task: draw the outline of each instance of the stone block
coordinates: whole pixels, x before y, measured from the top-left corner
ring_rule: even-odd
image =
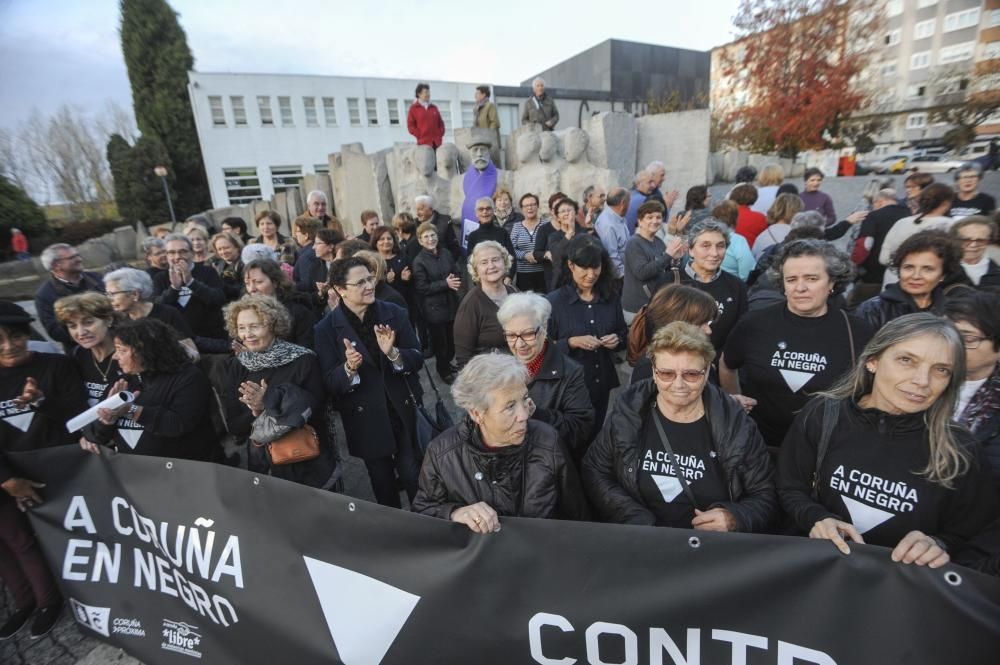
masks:
[[[655,160],[662,161],[666,167],[666,178],[662,187],[663,191],[677,190],[682,198],[688,188],[697,185],[705,185],[708,172],[709,138],[710,113],[707,109],[646,116],[638,119],[638,151],[636,165],[640,168]]]
[[[790,170],[786,171],[786,178],[800,178],[804,176],[804,172],[806,167],[804,163],[800,162],[794,162],[791,166]]]
[[[540,124],[530,123],[521,126],[516,129],[509,135],[507,143],[506,152],[504,157],[507,170],[516,170],[520,163],[517,153],[517,144],[520,136],[527,133],[536,133],[541,134],[542,130]]]
[[[433,149],[427,146],[418,146],[413,143],[397,143],[386,153],[386,164],[394,205],[395,213],[404,212],[414,213],[414,197],[421,195],[430,195],[434,201],[434,207],[442,211],[450,210],[450,181],[444,178],[441,170],[435,170],[436,159]],[[443,145],[438,152],[446,150]]]
[[[283,191],[274,194],[270,202],[270,209],[280,215],[282,220],[279,228],[279,232],[286,237],[291,237],[291,220],[288,216],[287,193]]]
[[[130,226],[123,226],[114,228],[113,235],[120,258],[124,260],[135,260],[137,257],[137,231]]]
[[[360,143],[342,145],[341,152],[331,155],[331,176],[334,192],[334,198],[337,202],[337,215],[347,233],[356,235],[361,232],[360,219],[361,212],[367,209],[375,210],[383,221],[390,221],[395,211],[387,163],[387,156],[393,149],[385,149],[373,154],[365,154]]]
[[[749,153],[737,150],[730,150],[724,153],[721,174],[722,180],[726,182],[734,182],[739,169],[748,165]]]
[[[212,222],[215,228],[221,228],[222,221],[228,217],[237,217],[242,219],[248,224],[248,230],[254,220],[254,216],[251,207],[246,205],[237,205],[209,210],[205,213]]]
[[[627,186],[631,184],[641,161],[638,157],[638,121],[631,113],[617,112],[602,112],[592,116],[584,122],[583,129],[589,134],[588,161],[593,165],[613,171],[618,175],[618,185]]]
[[[779,159],[776,155],[770,154],[761,154],[751,153],[748,157],[747,165],[756,169],[759,174],[767,164],[780,163]]]
[[[76,247],[87,269],[99,268],[103,269],[108,264],[121,259],[115,238],[115,234],[111,233],[95,238],[89,239]]]

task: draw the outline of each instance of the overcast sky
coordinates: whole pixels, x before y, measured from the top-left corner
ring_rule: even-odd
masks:
[[[739,0],[668,1],[648,4],[585,0],[573,2],[442,0],[351,1],[255,0],[172,0],[200,71],[321,74],[466,81],[513,85],[608,38],[707,50],[732,39],[731,19]],[[100,110],[108,98],[131,110],[131,97],[118,34],[118,0],[0,0],[0,127],[14,127],[35,107],[48,114],[64,103],[75,104],[92,113]]]

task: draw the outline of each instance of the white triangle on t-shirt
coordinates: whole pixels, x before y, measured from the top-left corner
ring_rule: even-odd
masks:
[[[136,447],[140,438],[145,430],[133,429],[127,429],[119,428],[118,431],[123,440],[134,450]]]
[[[35,412],[30,411],[4,417],[4,420],[9,424],[23,432],[27,432],[31,425]]]
[[[781,368],[780,372],[792,392],[796,392],[802,388],[816,374],[782,369]]]
[[[842,495],[842,499],[851,516],[851,522],[856,528],[861,535],[876,527],[895,516],[895,514],[876,508],[866,505]]]
[[[659,475],[651,475],[662,495],[665,501],[668,503],[672,502],[683,490],[682,484],[678,478],[669,476]]]

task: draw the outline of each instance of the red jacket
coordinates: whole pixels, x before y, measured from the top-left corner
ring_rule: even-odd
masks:
[[[417,139],[418,145],[428,145],[435,149],[441,145],[445,129],[443,120],[437,107],[432,103],[425,109],[418,101],[414,101],[408,112],[407,123],[409,133]]]
[[[743,236],[751,247],[758,235],[764,231],[768,226],[766,215],[752,210],[749,206],[741,205],[740,204],[735,232]]]
[[[29,249],[29,245],[26,236],[22,233],[12,234],[11,238],[12,250],[16,253],[26,253]]]

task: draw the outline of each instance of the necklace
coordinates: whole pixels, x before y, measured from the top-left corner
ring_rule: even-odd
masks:
[[[104,383],[107,384],[108,380],[108,375],[111,369],[111,365],[114,361],[113,354],[109,354],[106,366],[103,372],[100,365],[92,353],[91,356],[94,365],[98,372],[101,376]]]

